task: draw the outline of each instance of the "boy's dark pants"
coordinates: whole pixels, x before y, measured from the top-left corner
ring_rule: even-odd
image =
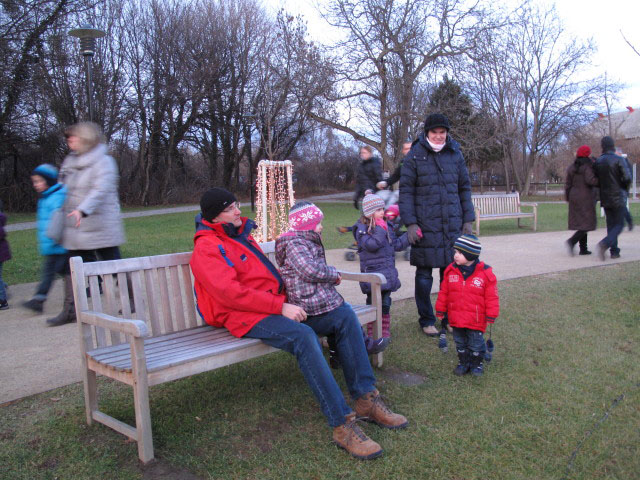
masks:
[[[36,292],[34,298],[42,301],[46,300],[48,293],[55,278],[55,274],[64,275],[68,268],[68,255],[65,253],[63,254],[45,255],[44,257],[40,284],[39,284]]]
[[[482,331],[463,328],[453,327],[453,337],[458,351],[465,350],[472,352],[484,353],[485,349],[485,343]]]

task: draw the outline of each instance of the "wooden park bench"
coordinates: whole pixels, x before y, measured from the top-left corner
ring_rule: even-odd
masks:
[[[525,218],[533,218],[533,230],[537,231],[537,203],[524,202],[520,202],[519,193],[515,192],[513,193],[488,194],[472,195],[472,200],[474,207],[476,219],[476,235],[480,236],[480,222],[488,220],[517,219],[518,223],[518,227],[520,227],[520,219]],[[522,212],[521,206],[533,207],[532,212]]]
[[[72,279],[80,338],[87,423],[100,422],[136,441],[140,460],[145,463],[154,458],[149,397],[149,387],[279,351],[256,339],[234,337],[226,330],[206,325],[197,312],[194,296],[193,279],[189,264],[191,252],[88,263],[83,263],[80,257],[71,258]],[[97,373],[133,386],[135,414],[135,428],[98,410]],[[372,305],[353,306],[361,324],[374,322],[374,338],[380,338],[382,333],[381,284],[385,281],[383,275],[341,272],[342,280],[371,282],[373,292]],[[274,255],[274,241],[260,245],[272,260]],[[382,366],[382,354],[376,354],[372,360],[375,365]],[[102,295],[98,277],[102,278]],[[91,295],[88,299],[87,285]]]

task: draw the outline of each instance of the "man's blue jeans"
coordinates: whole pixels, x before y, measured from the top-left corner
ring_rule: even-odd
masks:
[[[321,315],[309,316],[305,322],[299,323],[281,315],[270,315],[254,326],[245,336],[260,339],[269,345],[293,354],[297,359],[300,370],[318,402],[331,427],[336,427],[345,423],[345,416],[352,412],[345,399],[324,357],[318,336],[334,335],[340,361],[349,392],[354,400],[375,389],[375,379],[364,344],[362,330],[356,315],[348,303],[343,303],[340,307]]]
[[[601,242],[605,247],[610,249],[610,254],[619,254],[620,250],[618,247],[618,237],[622,231],[624,226],[624,218],[626,210],[625,206],[617,208],[605,208],[607,235]]]
[[[433,282],[432,268],[428,267],[417,267],[415,277],[415,295],[416,303],[419,315],[419,323],[421,328],[435,325],[436,319],[434,314],[430,296]],[[439,273],[440,281],[441,283],[444,272],[444,268],[439,268]]]
[[[471,352],[476,352],[485,353],[485,342],[482,331],[463,328],[453,327],[453,337],[458,351],[464,350],[468,350]]]

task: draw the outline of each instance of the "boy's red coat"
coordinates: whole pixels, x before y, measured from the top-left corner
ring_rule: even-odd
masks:
[[[452,263],[445,270],[436,305],[436,314],[440,319],[446,313],[451,326],[461,328],[467,328],[484,332],[488,322],[492,324],[499,315],[499,300],[497,288],[497,280],[491,269],[482,262],[478,262],[474,271],[468,278],[464,279],[461,271]]]
[[[194,235],[194,249],[190,263],[195,280],[195,289],[198,308],[206,323],[215,327],[226,327],[235,337],[242,337],[262,319],[273,314],[281,314],[286,297],[284,293],[278,293],[279,285],[278,279],[274,275],[250,249],[229,237],[219,223],[214,224],[203,221],[212,230],[201,230]],[[250,235],[249,240],[257,249],[261,248]],[[245,227],[247,218],[243,218],[243,224],[241,229]],[[225,250],[223,256],[220,246]]]

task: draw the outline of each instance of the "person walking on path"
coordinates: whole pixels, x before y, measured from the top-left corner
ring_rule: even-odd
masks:
[[[375,387],[375,378],[365,349],[361,327],[350,307],[343,303],[331,312],[308,315],[304,308],[287,302],[283,279],[275,267],[268,259],[250,234],[255,225],[251,220],[242,216],[235,196],[223,188],[214,188],[204,193],[201,199],[202,223],[207,228],[196,232],[194,238],[194,249],[190,263],[195,280],[195,288],[198,310],[207,324],[225,328],[236,337],[257,338],[269,345],[294,355],[305,379],[333,430],[333,442],[357,458],[368,459],[380,456],[384,450],[356,425],[356,414],[387,428],[405,428],[408,423],[405,417],[394,413],[386,407]],[[317,335],[335,335],[347,386],[351,395],[355,400],[355,413],[348,405],[324,357]],[[338,278],[336,272],[327,268],[326,273],[334,283]],[[317,232],[303,230],[301,237]]]
[[[453,328],[453,334],[459,360],[454,372],[458,377],[470,372],[473,376],[481,376],[483,372],[483,360],[485,356],[485,341],[483,336],[488,323],[494,323],[499,315],[499,301],[496,278],[491,267],[480,261],[481,244],[475,235],[461,235],[454,243],[454,261],[446,268],[436,304],[437,317],[442,319],[447,314],[449,323]]]
[[[568,224],[568,229],[576,231],[566,242],[567,248],[570,255],[574,255],[574,246],[579,243],[579,255],[591,255],[587,245],[588,232],[596,229],[597,223],[595,204],[596,202],[595,189],[598,185],[598,180],[593,170],[593,161],[590,157],[591,153],[590,146],[583,145],[578,148],[575,161],[567,170],[565,185],[565,199],[569,203]]]
[[[608,248],[612,259],[620,258],[620,250],[618,246],[618,237],[623,228],[626,208],[626,196],[632,179],[623,158],[615,154],[615,144],[613,138],[606,136],[601,139],[602,154],[595,162],[595,172],[599,182],[601,206],[604,208],[606,217],[607,236],[598,243],[598,254],[601,260],[605,261],[605,254]]]
[[[23,303],[24,307],[41,314],[49,291],[57,274],[64,276],[65,272],[68,268],[68,261],[67,250],[61,245],[47,236],[47,231],[55,211],[63,207],[66,194],[66,187],[58,182],[58,170],[55,166],[48,164],[42,164],[35,168],[32,173],[31,178],[34,189],[39,195],[37,206],[37,235],[39,251],[43,258],[43,263],[40,282],[34,295],[31,299]]]
[[[382,180],[382,167],[380,159],[373,156],[373,149],[369,145],[365,145],[360,148],[359,152],[360,162],[358,166],[356,180],[357,184],[353,199],[354,208],[359,209],[359,201],[368,193],[374,193],[376,189],[376,184]]]
[[[404,159],[410,151],[413,142],[408,141],[403,143],[402,148],[401,154],[402,156],[399,163],[396,167],[393,173],[388,178],[377,183],[376,187],[380,190],[388,188],[392,188],[394,184],[400,180],[402,167]]]
[[[95,123],[83,122],[70,127],[64,132],[71,153],[64,159],[60,172],[60,180],[68,188],[64,208],[66,218],[63,236],[63,245],[69,252],[69,257],[82,256],[84,263],[99,260],[113,260],[121,258],[119,246],[124,243],[125,239],[118,192],[119,176],[115,160],[107,154],[107,148],[101,130]],[[75,321],[75,313],[70,274],[64,276],[64,300],[62,312],[57,316],[46,321],[49,326],[56,326]]]
[[[392,226],[384,218],[384,200],[377,195],[369,194],[364,197],[362,204],[363,215],[359,222],[354,226],[353,234],[358,246],[361,273],[382,273],[387,281],[382,286],[382,337],[379,341],[379,351],[383,351],[391,341],[390,327],[391,319],[390,310],[392,301],[391,294],[400,288],[401,284],[395,262],[395,252],[403,250],[408,247],[407,233],[397,238]],[[366,296],[366,304],[371,305],[371,283],[361,282],[359,287]],[[373,341],[373,324],[367,324],[368,335]]]
[[[432,337],[438,336],[439,332],[435,325],[436,320],[430,298],[433,281],[432,268],[438,268],[441,282],[445,267],[453,261],[453,242],[462,233],[471,234],[475,215],[471,197],[471,185],[465,161],[458,144],[449,134],[450,126],[447,117],[439,113],[426,116],[424,131],[414,143],[404,161],[401,173],[399,201],[400,215],[408,230],[408,238],[411,245],[410,264],[416,266],[415,283],[415,297],[419,315],[419,324],[425,334]]]
[[[3,205],[0,199],[0,310],[9,309],[7,290],[8,286],[4,281],[2,275],[3,266],[5,262],[11,259],[11,253],[8,241],[7,241],[4,227],[6,224],[7,218],[3,211]]]

